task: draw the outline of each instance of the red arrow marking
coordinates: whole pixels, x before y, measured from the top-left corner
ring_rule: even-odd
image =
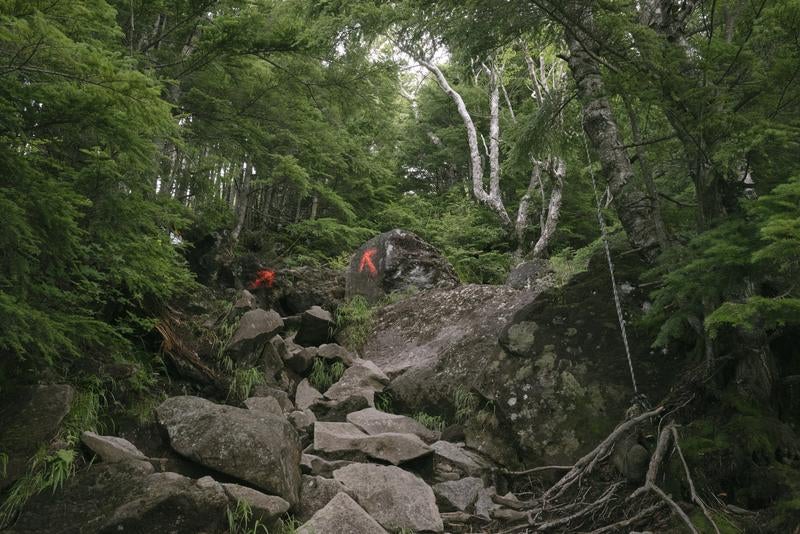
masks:
[[[363,271],[366,266],[369,270],[371,276],[377,275],[377,270],[371,258],[377,253],[376,247],[365,250],[361,258],[359,266],[359,272],[363,272]]]
[[[271,288],[273,286],[275,278],[275,272],[271,270],[267,269],[262,270],[258,271],[256,278],[249,286],[250,289],[255,289],[264,285]]]

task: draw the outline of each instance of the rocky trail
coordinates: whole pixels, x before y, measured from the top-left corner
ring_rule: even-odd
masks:
[[[9,533],[82,532],[254,532],[320,534],[507,532],[629,532],[639,527],[680,532],[688,526],[685,509],[709,516],[707,505],[692,491],[693,502],[677,502],[658,485],[666,464],[680,454],[678,430],[670,416],[688,402],[685,390],[666,391],[664,376],[670,376],[670,355],[654,357],[634,332],[631,339],[642,386],[665,402],[656,406],[633,400],[605,275],[592,269],[555,290],[547,272],[527,264],[518,286],[457,286],[444,259],[414,236],[401,232],[380,236],[355,253],[347,278],[347,296],[364,295],[373,300],[413,284],[418,290],[379,309],[358,352],[336,343],[335,315],[316,304],[288,316],[269,288],[237,291],[223,317],[174,311],[172,326],[163,325],[164,351],[192,391],[167,397],[156,408],[153,424],[122,427],[116,435],[81,434],[86,457],[95,459],[55,491],[35,495],[9,529]],[[40,386],[17,392],[17,401],[2,415],[14,432],[43,431],[33,442],[51,438],[69,410],[72,394],[70,386]],[[256,369],[260,377],[239,398],[229,395],[237,386],[227,383],[228,397],[201,394],[226,380],[185,325],[205,318],[203,328],[213,331],[231,325],[222,353],[235,368]],[[620,269],[626,309],[631,315],[642,309],[641,295],[623,264]],[[21,445],[12,451],[10,470],[19,474],[29,451]],[[359,261],[367,250],[377,250],[376,277]],[[692,481],[685,461],[681,480]]]

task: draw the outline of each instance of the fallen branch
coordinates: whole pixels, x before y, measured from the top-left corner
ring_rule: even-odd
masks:
[[[718,527],[712,517],[704,501],[698,495],[687,463],[680,447],[678,431],[676,427],[672,425],[672,432],[674,444],[679,457],[684,468],[685,475],[690,488],[691,498],[701,509],[704,515],[714,529],[716,534],[720,534]]]
[[[659,502],[641,511],[634,516],[594,530],[586,534],[604,534],[608,532],[620,532],[623,528],[638,524],[638,523],[650,518],[661,508],[666,504],[662,502]]]
[[[556,470],[569,470],[574,467],[570,465],[550,465],[548,466],[542,466],[524,470],[520,471],[514,471],[503,469],[501,472],[506,475],[513,476],[521,476],[530,474],[538,472]]]

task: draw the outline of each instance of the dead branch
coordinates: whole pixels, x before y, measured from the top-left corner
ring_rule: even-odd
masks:
[[[683,466],[686,478],[689,485],[692,501],[696,503],[701,509],[704,515],[714,529],[716,534],[721,534],[705,503],[698,495],[687,463],[681,449],[679,441],[679,435],[676,427],[673,424],[672,429],[672,433],[674,445]]]
[[[659,502],[641,511],[634,516],[594,530],[587,534],[604,534],[608,532],[617,532],[622,531],[623,528],[635,525],[651,517],[661,508],[666,504],[662,502]]]

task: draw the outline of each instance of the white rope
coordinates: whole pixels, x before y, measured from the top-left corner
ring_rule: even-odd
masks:
[[[630,352],[623,313],[619,297],[610,250],[606,225],[602,214],[600,198],[598,192],[587,141],[584,133],[584,142],[589,169],[593,187],[596,204],[597,217],[601,232],[601,237],[603,242],[611,279],[613,293],[619,325],[628,362],[634,392],[638,395],[638,389],[633,366],[631,352]]]

